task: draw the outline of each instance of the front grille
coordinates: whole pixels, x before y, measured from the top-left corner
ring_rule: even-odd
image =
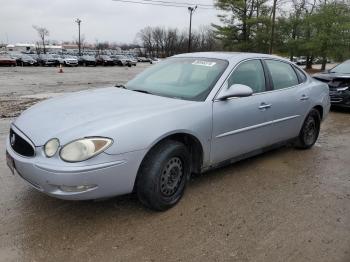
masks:
[[[27,157],[32,157],[35,155],[35,151],[33,147],[33,146],[20,136],[11,129],[10,130],[10,143],[13,150],[20,155]]]

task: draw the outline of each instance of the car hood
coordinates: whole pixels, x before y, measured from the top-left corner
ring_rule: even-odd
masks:
[[[322,72],[324,73],[318,73],[313,75],[313,77],[319,80],[327,81],[331,81],[335,79],[343,79],[341,80],[347,79],[345,80],[350,79],[350,74],[346,74],[334,73]]]
[[[79,92],[47,100],[37,104],[23,112],[15,121],[13,124],[31,139],[36,146],[43,146],[50,138],[58,138],[62,143],[66,143],[72,140],[89,136],[103,136],[104,131],[119,127],[142,118],[151,117],[157,114],[162,114],[195,103],[190,101],[169,98],[153,95],[113,87]]]

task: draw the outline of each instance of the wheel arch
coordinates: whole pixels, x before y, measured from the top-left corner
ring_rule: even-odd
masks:
[[[320,116],[320,119],[323,120],[324,112],[323,106],[319,105],[317,105],[312,108],[315,109],[319,112]]]
[[[134,184],[134,192],[136,186],[140,168],[142,167],[143,162],[146,158],[149,153],[157,146],[170,140],[177,141],[182,143],[186,146],[190,153],[191,157],[191,172],[196,173],[201,173],[201,168],[203,164],[204,155],[204,151],[203,146],[200,140],[194,135],[187,132],[182,131],[178,131],[173,133],[167,134],[154,141],[148,149],[146,154],[144,156],[138,169],[137,175]]]

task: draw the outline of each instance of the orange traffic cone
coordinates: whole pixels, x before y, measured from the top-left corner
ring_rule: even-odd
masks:
[[[63,73],[63,69],[61,63],[59,66],[59,73]]]

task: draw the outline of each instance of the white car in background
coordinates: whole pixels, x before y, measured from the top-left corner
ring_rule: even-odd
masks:
[[[63,61],[63,65],[68,66],[78,66],[78,58],[74,56],[69,55],[65,55],[63,56],[62,57]]]

